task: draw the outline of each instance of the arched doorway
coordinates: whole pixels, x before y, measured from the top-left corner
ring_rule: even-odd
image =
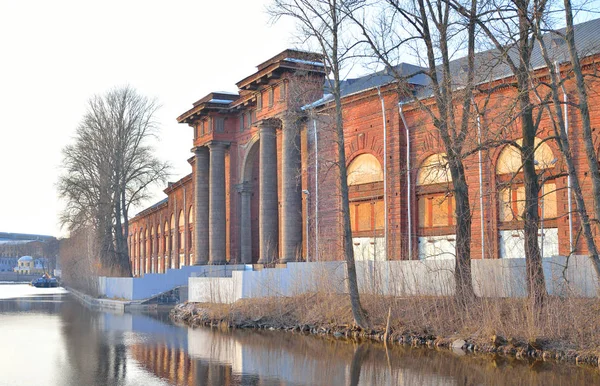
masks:
[[[259,157],[259,150],[260,142],[256,136],[248,146],[248,150],[242,164],[241,180],[237,187],[239,196],[240,208],[239,226],[240,258],[241,263],[246,264],[257,263],[259,259]]]

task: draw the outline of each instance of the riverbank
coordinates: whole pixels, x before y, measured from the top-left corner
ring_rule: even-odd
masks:
[[[484,353],[524,359],[566,362],[600,367],[600,330],[597,325],[600,320],[600,303],[599,299],[549,298],[541,314],[535,317],[530,310],[529,303],[526,299],[476,299],[466,308],[459,307],[451,297],[418,297],[396,298],[373,296],[363,296],[363,305],[370,317],[373,329],[366,331],[354,326],[348,296],[327,294],[311,294],[302,296],[240,300],[234,304],[196,303],[187,303],[176,306],[171,312],[171,319],[192,326],[207,326],[223,328],[288,330],[296,333],[329,335],[341,339],[366,339],[420,347],[451,350],[461,353]]]

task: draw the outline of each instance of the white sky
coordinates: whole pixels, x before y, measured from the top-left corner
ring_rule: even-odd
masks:
[[[176,117],[191,107],[192,103],[212,91],[236,91],[235,83],[255,71],[255,66],[292,45],[294,28],[292,20],[283,20],[272,27],[264,10],[269,0],[170,1],[140,0],[67,1],[61,0],[0,0],[0,232],[11,232],[62,235],[57,220],[62,203],[57,196],[55,186],[61,162],[61,149],[71,140],[89,97],[114,87],[129,84],[145,95],[158,98],[163,107],[157,116],[162,124],[158,156],[174,165],[172,182],[191,172],[187,159],[191,156],[192,128],[176,123]],[[148,205],[165,196],[158,187],[154,198]]]

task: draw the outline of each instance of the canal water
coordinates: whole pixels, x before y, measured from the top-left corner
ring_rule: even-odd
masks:
[[[468,356],[422,349],[413,349],[396,346],[386,349],[383,345],[350,343],[340,340],[272,331],[244,331],[222,332],[205,328],[193,329],[173,324],[165,312],[121,314],[92,310],[82,305],[62,289],[35,289],[26,285],[0,285],[0,385],[299,385],[587,385],[600,384],[600,372],[594,369],[540,362],[517,361],[499,357]]]

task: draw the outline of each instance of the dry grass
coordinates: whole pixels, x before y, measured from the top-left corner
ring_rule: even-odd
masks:
[[[538,318],[534,315],[527,299],[515,299],[479,298],[473,301],[465,308],[458,305],[452,297],[385,297],[373,295],[363,295],[362,301],[375,330],[384,331],[389,308],[391,311],[391,329],[394,336],[407,334],[435,336],[448,338],[455,337],[467,338],[475,342],[489,342],[491,336],[499,335],[515,342],[533,342],[543,349],[564,350],[585,350],[598,351],[600,347],[600,299],[595,299],[550,297]],[[195,310],[201,309],[206,320],[227,321],[235,325],[246,324],[279,328],[302,326],[336,328],[354,325],[348,298],[343,295],[314,293],[298,296],[241,300],[231,305],[207,304],[195,304]]]

